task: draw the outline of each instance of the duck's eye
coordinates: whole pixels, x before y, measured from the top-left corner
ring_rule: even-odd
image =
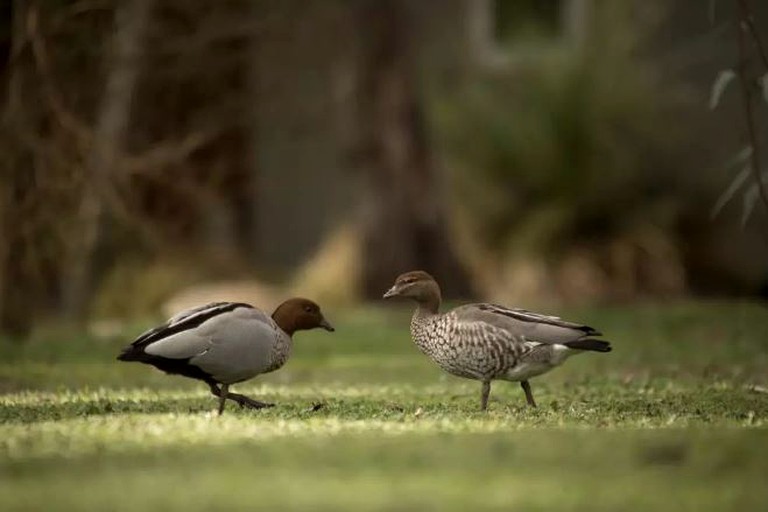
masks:
[[[313,312],[313,308],[310,306],[308,305],[304,307],[304,311],[308,313],[312,313]]]
[[[414,278],[407,278],[402,281],[402,284],[410,284],[414,282],[415,282],[416,279]]]

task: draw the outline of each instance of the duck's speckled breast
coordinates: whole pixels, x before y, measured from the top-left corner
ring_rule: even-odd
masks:
[[[528,354],[538,344],[525,342],[521,339],[516,339],[504,330],[482,322],[462,322],[452,311],[442,315],[425,315],[417,311],[411,321],[411,335],[416,345],[443,369],[451,374],[467,378],[482,380],[507,377],[510,373]]]
[[[472,346],[461,332],[460,326],[455,317],[450,313],[439,315],[423,316],[415,313],[411,322],[411,335],[416,345],[445,371],[457,376],[473,379],[483,379],[490,372],[495,371],[489,366],[482,347]]]
[[[268,373],[277,370],[283,366],[291,355],[293,346],[292,338],[276,325],[275,326],[275,343],[272,345],[269,357],[270,364],[263,373]]]

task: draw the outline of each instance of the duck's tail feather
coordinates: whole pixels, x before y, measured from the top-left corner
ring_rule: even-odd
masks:
[[[612,349],[610,342],[602,340],[587,338],[578,340],[564,343],[565,346],[572,349],[601,352],[610,352]]]
[[[123,349],[116,359],[122,361],[141,361],[143,362],[146,356],[142,350],[133,345],[129,345]]]

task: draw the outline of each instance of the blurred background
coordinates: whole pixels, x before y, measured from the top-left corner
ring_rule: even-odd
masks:
[[[419,268],[435,274],[449,298],[482,298],[530,308],[718,296],[765,300],[768,295],[768,216],[753,175],[751,156],[768,162],[768,64],[761,53],[768,43],[768,2],[751,1],[751,30],[739,36],[740,2],[688,0],[325,0],[321,2],[290,0],[15,0],[2,6],[2,127],[0,141],[0,332],[20,340],[45,323],[62,322],[107,329],[129,318],[165,313],[213,299],[244,300],[266,308],[293,293],[316,299],[326,310],[378,299],[399,272]]]

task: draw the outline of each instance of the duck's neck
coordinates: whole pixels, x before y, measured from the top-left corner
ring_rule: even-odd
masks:
[[[281,330],[285,332],[290,337],[294,334],[297,329],[295,319],[295,315],[291,314],[288,308],[281,304],[277,308],[272,315],[272,318]]]
[[[413,316],[424,318],[439,314],[439,311],[441,300],[439,293],[438,293],[417,301],[417,306]]]

